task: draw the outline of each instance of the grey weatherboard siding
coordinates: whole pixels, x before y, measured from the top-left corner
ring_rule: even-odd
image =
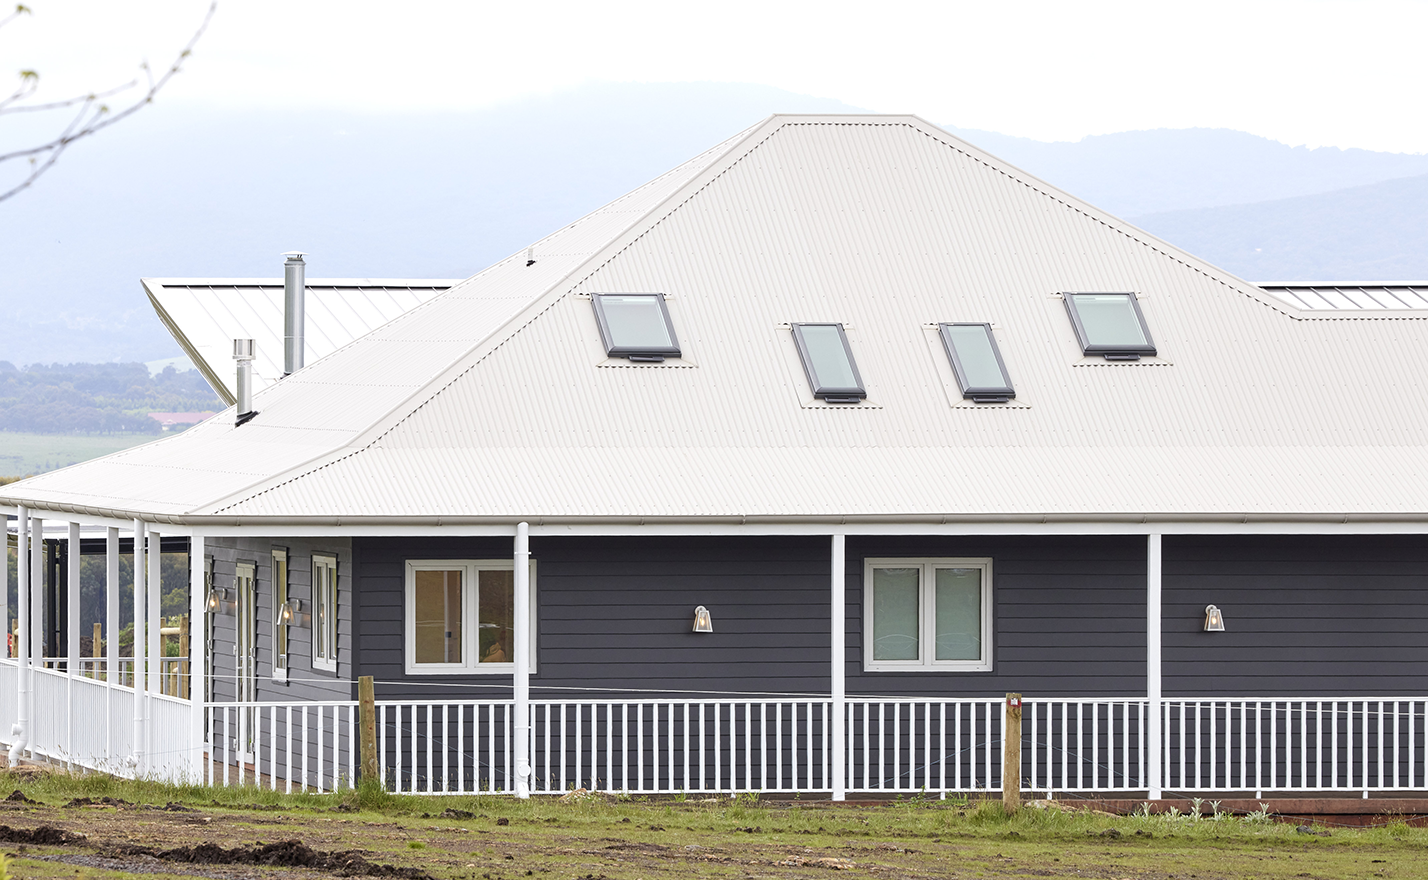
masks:
[[[1421,536],[1306,536],[1204,537],[1174,536],[1163,539],[1163,671],[1166,696],[1314,696],[1422,695],[1428,692],[1428,538]],[[1224,611],[1226,632],[1206,633],[1202,630],[1206,604],[1216,604]]]
[[[1115,538],[849,538],[847,576],[848,689],[849,695],[993,696],[1008,690],[1067,695],[1135,695],[1144,693],[1145,539]],[[538,670],[532,678],[533,698],[597,699],[621,691],[824,694],[828,689],[830,539],[823,537],[676,538],[660,537],[566,538],[532,538],[530,551],[537,564]],[[994,558],[995,669],[988,673],[863,673],[862,668],[862,558],[883,556],[990,556]],[[403,663],[404,567],[406,560],[509,558],[513,541],[505,538],[438,539],[354,538],[360,612],[358,673],[376,677],[379,697],[508,697],[510,676],[405,676]],[[712,611],[713,634],[690,633],[694,607],[703,604]]]
[[[352,556],[349,539],[251,539],[209,538],[205,543],[205,554],[213,560],[214,586],[228,589],[231,601],[238,562],[256,562],[257,618],[257,697],[259,701],[347,700],[356,698],[351,668],[352,646]],[[312,626],[289,628],[289,682],[279,682],[272,680],[273,594],[271,554],[275,548],[287,548],[290,597],[302,600],[304,613],[312,613],[312,554],[329,555],[337,559],[338,589],[338,672],[312,668]],[[217,701],[233,700],[236,674],[234,647],[236,616],[231,612],[212,616],[213,638],[211,661],[213,695]]]

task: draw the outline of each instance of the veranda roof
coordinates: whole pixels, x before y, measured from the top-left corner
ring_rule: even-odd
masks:
[[[775,116],[568,227],[523,250],[257,394],[255,420],[235,429],[232,410],[178,436],[1,488],[0,502],[185,522],[369,522],[729,520],[889,521],[1194,518],[1427,520],[1428,311],[1304,311],[1070,196],[913,116]],[[604,355],[589,296],[609,292],[664,292],[685,356],[659,364],[636,364]],[[1074,291],[1136,291],[1159,355],[1129,364],[1082,356],[1059,294]],[[941,321],[991,322],[1018,396],[1008,405],[963,401],[935,332]],[[842,322],[868,390],[861,404],[827,404],[810,396],[788,324]]]

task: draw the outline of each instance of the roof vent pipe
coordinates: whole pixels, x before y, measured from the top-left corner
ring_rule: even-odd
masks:
[[[284,377],[304,367],[305,339],[305,265],[303,252],[287,252],[282,255],[287,258],[284,267],[284,289],[285,293],[284,330]]]
[[[233,356],[237,364],[236,397],[236,426],[242,425],[258,414],[253,410],[252,397],[252,365],[255,349],[253,339],[233,339]]]

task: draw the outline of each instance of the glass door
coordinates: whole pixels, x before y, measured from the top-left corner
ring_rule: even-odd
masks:
[[[257,658],[257,612],[255,566],[250,563],[240,563],[236,566],[235,585],[237,607],[235,641],[236,675],[236,702],[250,704],[256,700]],[[254,753],[256,710],[250,707],[239,709],[238,751],[245,761],[251,761]]]

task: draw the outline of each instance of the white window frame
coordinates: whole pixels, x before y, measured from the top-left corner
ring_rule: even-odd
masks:
[[[993,614],[992,559],[988,557],[920,557],[916,558],[865,558],[863,602],[864,610],[863,632],[864,670],[878,672],[987,672],[993,669]],[[981,570],[981,658],[974,660],[935,660],[935,570],[939,568],[977,568]],[[919,658],[915,660],[874,660],[874,571],[878,568],[920,568],[918,613],[919,627]]]
[[[339,597],[338,562],[335,555],[314,553],[312,557],[312,578],[311,582],[312,608],[310,617],[312,626],[312,664],[314,669],[336,672],[338,647],[337,630]],[[319,566],[331,568],[331,593],[330,597],[323,592],[318,574]],[[325,643],[330,641],[331,657],[323,656],[321,652]],[[327,609],[329,598],[332,607]]]
[[[287,549],[275,547],[271,550],[270,567],[270,574],[272,585],[272,616],[273,620],[271,677],[273,681],[287,683],[291,651],[291,632],[289,626],[283,623],[280,618],[282,604],[291,598],[290,558]],[[278,563],[280,559],[282,563],[282,580],[281,584],[278,575]],[[284,650],[279,652],[280,635]]]
[[[407,560],[404,593],[404,666],[407,675],[452,675],[515,674],[515,662],[479,663],[477,655],[479,639],[474,637],[478,630],[479,610],[477,604],[480,571],[514,571],[514,559],[488,560]],[[463,628],[463,660],[459,663],[415,663],[415,572],[423,570],[463,570],[462,604]],[[529,672],[534,675],[537,665],[537,593],[536,560],[531,558],[529,566]]]

